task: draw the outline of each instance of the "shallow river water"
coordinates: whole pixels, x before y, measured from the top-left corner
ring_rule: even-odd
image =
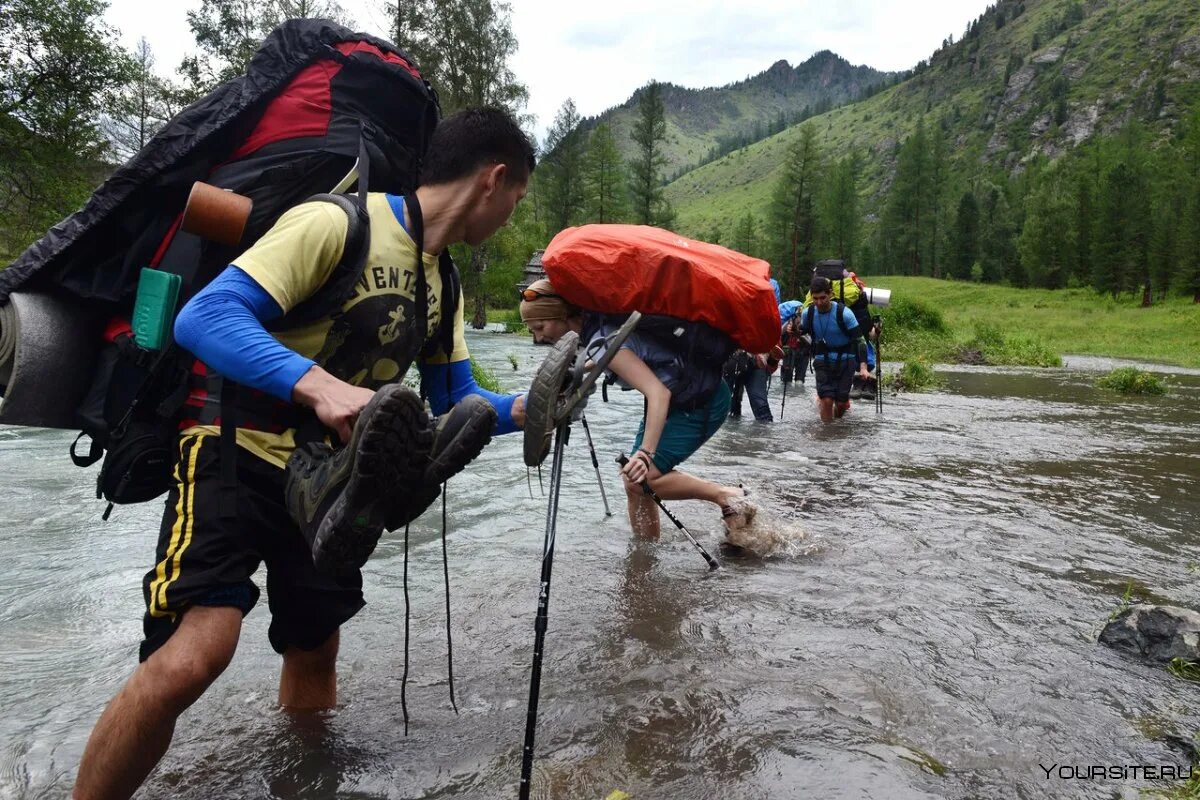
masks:
[[[810,388],[789,391],[784,421],[770,426],[731,420],[686,467],[707,478],[748,484],[771,513],[809,531],[800,555],[776,559],[728,558],[715,574],[668,524],[661,543],[632,542],[613,457],[633,439],[641,402],[618,391],[607,406],[594,399],[588,412],[614,517],[606,519],[581,428],[567,449],[542,688],[533,796],[601,799],[617,788],[637,799],[1133,797],[1150,782],[1048,778],[1041,765],[1188,765],[1188,742],[1200,726],[1197,686],[1096,644],[1098,630],[1126,593],[1200,608],[1200,376],[1172,375],[1167,398],[1131,401],[1093,389],[1090,360],[1062,370],[947,369],[940,391],[887,399],[883,415],[859,403],[845,421],[826,427],[817,422]],[[230,669],[181,720],[171,749],[139,798],[511,798],[517,793],[546,505],[534,474],[531,498],[517,437],[503,437],[450,486],[449,551],[458,716],[448,701],[439,515],[431,511],[413,527],[410,567],[412,614],[408,736],[399,704],[403,654],[402,538],[387,535],[366,570],[367,608],[343,629],[339,709],[317,717],[292,717],[274,708],[278,661],[267,641],[266,598],[249,616]],[[0,441],[0,798],[66,798],[91,724],[135,665],[142,610],[140,579],[152,560],[160,503],[120,508],[106,524],[92,492],[94,474],[70,466],[67,432],[4,428]],[[471,349],[512,390],[523,389],[544,351],[515,336],[479,335]],[[711,550],[718,548],[719,519],[704,503],[674,503],[672,509]],[[777,382],[770,395],[777,418],[783,397]]]

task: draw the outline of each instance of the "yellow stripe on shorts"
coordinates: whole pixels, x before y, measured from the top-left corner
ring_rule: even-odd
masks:
[[[169,617],[173,622],[177,614],[167,608],[167,588],[178,578],[181,558],[191,540],[193,527],[194,485],[196,465],[203,435],[197,434],[180,439],[180,462],[176,465],[175,477],[179,490],[170,542],[164,559],[156,565],[156,579],[151,583],[149,612],[152,617]],[[171,578],[167,577],[169,566],[173,568]],[[180,474],[186,460],[185,474]]]

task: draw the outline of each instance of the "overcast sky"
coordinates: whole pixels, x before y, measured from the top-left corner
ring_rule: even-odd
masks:
[[[819,50],[830,49],[854,63],[886,70],[908,69],[935,50],[948,34],[960,38],[968,21],[980,15],[991,0],[919,0],[903,4],[894,0],[749,0],[745,8],[729,0],[606,0],[597,4],[554,0],[512,0],[512,25],[520,46],[511,66],[530,91],[529,111],[537,117],[536,132],[541,137],[566,98],[573,98],[580,113],[589,117],[625,100],[650,78],[691,87],[719,86],[761,72],[781,58],[796,66]],[[131,48],[144,34],[154,51],[159,71],[169,75],[193,45],[185,12],[200,5],[199,0],[111,0],[107,19],[121,31],[123,41]],[[354,16],[360,30],[387,35],[382,0],[340,0],[343,7]]]

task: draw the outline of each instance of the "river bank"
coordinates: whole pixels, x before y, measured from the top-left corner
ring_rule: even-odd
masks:
[[[923,360],[930,363],[986,363],[1000,365],[1055,366],[1062,355],[1075,354],[1145,361],[1195,368],[1200,366],[1200,306],[1183,297],[1172,297],[1143,309],[1138,298],[1124,297],[1117,301],[1087,289],[1041,290],[914,277],[882,276],[866,279],[869,285],[893,290],[894,306],[885,311],[884,357],[888,360]]]

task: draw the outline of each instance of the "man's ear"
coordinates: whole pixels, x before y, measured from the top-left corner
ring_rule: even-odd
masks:
[[[503,162],[489,165],[483,169],[481,177],[481,187],[485,195],[489,195],[497,191],[505,183],[508,173],[507,166]]]

